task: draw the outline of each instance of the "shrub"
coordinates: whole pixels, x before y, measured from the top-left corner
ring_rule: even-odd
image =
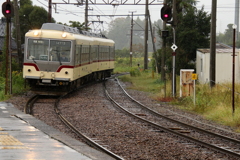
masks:
[[[140,70],[137,68],[132,68],[131,67],[130,74],[132,77],[136,77],[141,75]]]

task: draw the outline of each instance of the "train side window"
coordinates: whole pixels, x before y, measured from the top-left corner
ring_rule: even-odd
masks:
[[[110,49],[110,60],[114,60],[115,59],[114,50],[114,46],[111,46]]]
[[[92,60],[93,62],[98,60],[98,52],[97,54],[98,50],[98,46],[92,46],[91,51],[92,53],[91,54]]]
[[[78,62],[80,65],[81,61],[81,55],[82,51],[81,53],[82,46],[82,44],[79,48],[79,53]]]
[[[81,47],[82,46],[78,45],[77,44],[76,51],[75,64],[79,64],[80,62],[80,55],[81,49],[80,51]]]
[[[90,52],[90,47],[88,46],[82,46],[81,60],[81,64],[88,63],[90,58],[90,54],[89,56]]]

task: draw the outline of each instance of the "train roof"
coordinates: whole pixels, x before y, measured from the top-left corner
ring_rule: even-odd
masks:
[[[42,29],[36,30],[30,30],[30,31],[26,33],[25,37],[47,38],[49,38],[63,40],[63,39],[70,40],[75,40],[77,44],[86,45],[101,45],[114,46],[114,41],[98,34],[88,32],[84,31],[81,31],[76,28],[71,27],[60,24],[52,23],[44,23],[41,28]]]
[[[106,38],[107,40],[107,37],[103,36],[105,35],[93,33],[85,31],[80,30],[77,28],[75,28],[67,26],[61,24],[51,23],[44,23],[41,28],[43,30],[54,30],[63,31],[75,34],[81,34],[87,36],[102,38]]]

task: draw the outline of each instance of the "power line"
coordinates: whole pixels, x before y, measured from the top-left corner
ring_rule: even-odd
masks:
[[[112,15],[87,15],[90,16],[107,16],[111,17],[120,16],[130,16],[130,14],[126,14],[118,15],[114,15],[110,14]],[[132,16],[145,16],[145,14],[135,14]]]

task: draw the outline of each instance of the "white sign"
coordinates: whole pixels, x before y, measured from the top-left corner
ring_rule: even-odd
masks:
[[[171,48],[175,53],[175,50],[178,48],[174,43],[171,47]]]

